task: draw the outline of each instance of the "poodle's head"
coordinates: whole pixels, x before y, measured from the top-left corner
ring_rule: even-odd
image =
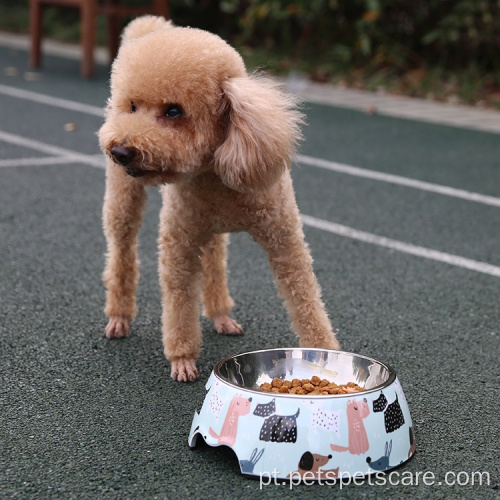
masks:
[[[293,100],[280,91],[276,83],[261,77],[247,75],[242,59],[237,52],[217,36],[197,29],[176,27],[159,17],[145,16],[131,22],[124,31],[121,47],[112,68],[111,95],[106,112],[106,120],[99,132],[100,147],[116,164],[130,175],[150,184],[186,181],[204,172],[213,170],[228,187],[241,191],[263,189],[272,184],[288,166],[290,158],[300,137],[301,114],[296,111]]]

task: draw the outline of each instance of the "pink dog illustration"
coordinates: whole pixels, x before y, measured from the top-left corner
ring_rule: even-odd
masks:
[[[231,401],[223,424],[219,435],[210,426],[209,431],[210,435],[218,440],[218,444],[222,444],[230,446],[233,446],[236,440],[238,421],[239,417],[249,414],[252,398],[245,399],[240,395],[235,395]]]
[[[360,455],[368,451],[369,445],[366,431],[364,426],[363,419],[367,417],[370,413],[369,407],[366,398],[361,401],[349,400],[347,406],[348,434],[348,446],[346,447],[333,444],[329,444],[333,451],[341,452],[348,451],[352,454]]]

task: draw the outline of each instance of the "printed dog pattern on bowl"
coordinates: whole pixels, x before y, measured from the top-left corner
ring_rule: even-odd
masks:
[[[224,420],[220,434],[218,434],[209,426],[209,433],[213,438],[217,439],[218,444],[224,444],[232,447],[235,443],[237,434],[239,418],[248,414],[250,410],[252,398],[245,398],[239,394],[237,394],[232,398]]]
[[[377,400],[373,402],[373,412],[383,412],[386,431],[388,433],[393,432],[401,427],[405,423],[403,414],[398,399],[397,392],[395,401],[391,403],[388,402],[382,391],[381,394]]]
[[[361,400],[348,400],[346,414],[348,425],[348,447],[335,444],[329,444],[332,451],[342,452],[347,451],[353,454],[360,455],[368,451],[369,447],[368,437],[364,425],[363,421],[370,413],[368,403],[366,397]]]
[[[299,398],[289,398],[251,392],[222,383],[212,373],[206,385],[206,393],[203,404],[194,416],[188,442],[189,446],[194,447],[199,434],[211,446],[227,445],[232,448],[238,458],[242,473],[250,475],[272,474],[276,469],[278,478],[296,477],[337,478],[354,469],[359,476],[391,469],[408,460],[415,451],[414,430],[404,394],[398,381],[382,390],[340,397],[344,402],[341,410],[335,397]]]

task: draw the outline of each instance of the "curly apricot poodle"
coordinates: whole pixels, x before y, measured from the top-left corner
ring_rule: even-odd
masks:
[[[242,334],[242,327],[229,315],[233,304],[226,281],[227,233],[245,231],[266,250],[279,289],[292,319],[292,328],[300,338],[300,346],[339,349],[338,343],[325,310],[304,236],[289,171],[296,144],[300,137],[301,114],[296,110],[295,102],[270,79],[248,74],[239,54],[219,37],[198,29],[178,27],[160,17],[144,16],[134,20],[125,29],[118,55],[112,66],[111,95],[106,111],[106,120],[99,132],[100,145],[108,158],[103,220],[108,249],[104,281],[107,291],[105,312],[110,317],[105,333],[108,338],[120,338],[129,335],[130,323],[137,311],[135,294],[138,280],[138,235],[149,185],[160,185],[163,201],[160,219],[159,246],[159,268],[163,307],[162,323],[164,351],[172,366],[172,378],[179,381],[193,381],[199,376],[195,364],[201,344],[199,301],[201,295],[205,315],[211,318],[217,331],[223,334]]]

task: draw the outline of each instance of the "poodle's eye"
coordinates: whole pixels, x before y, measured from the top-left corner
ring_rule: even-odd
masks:
[[[179,118],[183,116],[184,112],[181,106],[174,104],[172,104],[167,107],[164,113],[164,116],[168,118],[175,119]]]
[[[137,108],[136,109],[136,104],[132,101],[131,100],[130,109],[130,113],[135,113]]]

